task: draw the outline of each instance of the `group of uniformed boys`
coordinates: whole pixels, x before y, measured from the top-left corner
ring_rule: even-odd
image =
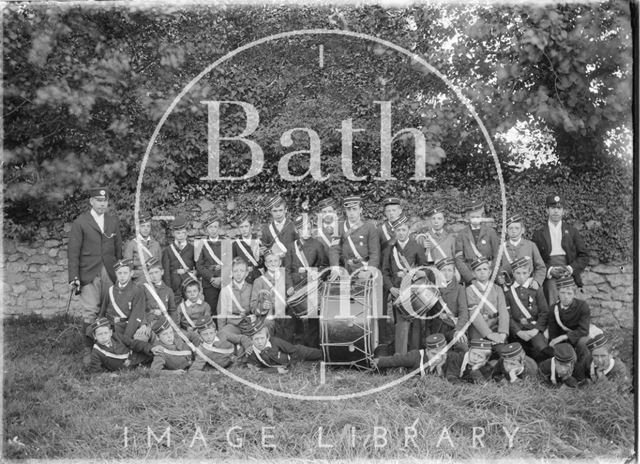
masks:
[[[384,220],[378,225],[363,216],[361,197],[353,196],[343,198],[344,219],[340,218],[338,203],[330,197],[319,201],[314,212],[289,219],[286,202],[278,195],[265,204],[271,218],[256,236],[252,218],[246,214],[235,220],[239,234],[234,238],[224,237],[221,230],[228,221],[217,213],[203,220],[206,237],[195,243],[188,242],[188,220],[177,216],[171,224],[173,240],[163,249],[151,235],[151,214],[141,214],[138,235],[122,246],[117,218],[106,213],[108,190],[102,187],[91,191],[91,210],[74,221],[69,242],[69,274],[71,284],[79,294],[88,338],[84,362],[92,371],[111,370],[140,365],[171,372],[193,372],[239,364],[282,372],[295,360],[322,360],[318,317],[303,317],[318,311],[317,283],[347,278],[360,281],[382,280],[382,307],[371,310],[384,316],[378,320],[380,345],[369,359],[373,368],[406,367],[458,381],[480,382],[492,379],[513,382],[531,375],[553,385],[572,385],[615,378],[628,386],[630,378],[603,331],[591,324],[589,306],[574,296],[589,255],[577,230],[562,219],[563,201],[557,194],[547,197],[548,222],[527,241],[522,216],[513,213],[507,220],[507,241],[501,243],[493,227],[489,227],[482,202],[472,201],[465,208],[466,226],[455,235],[446,228],[446,211],[436,206],[425,211],[428,227],[410,223],[398,198],[387,198],[382,205]],[[490,279],[501,250],[495,284]],[[307,292],[315,281],[315,294]],[[174,331],[179,329],[190,344]]]

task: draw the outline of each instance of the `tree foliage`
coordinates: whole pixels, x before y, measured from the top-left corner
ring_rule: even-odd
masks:
[[[5,232],[28,237],[35,226],[59,219],[70,220],[84,207],[84,193],[90,185],[105,184],[113,188],[115,207],[126,223],[132,220],[134,191],[142,156],[158,121],[184,86],[206,67],[229,52],[258,39],[283,31],[316,28],[361,32],[385,39],[421,56],[458,86],[476,109],[492,137],[528,121],[554,141],[559,163],[570,172],[581,172],[610,161],[612,148],[626,147],[624,134],[630,133],[631,71],[630,15],[626,3],[611,1],[597,4],[546,6],[421,6],[393,9],[374,6],[341,8],[273,6],[231,7],[148,7],[44,5],[9,5],[4,14],[4,166]],[[408,197],[453,188],[466,192],[498,182],[495,163],[477,125],[463,104],[443,82],[412,59],[374,42],[336,35],[318,36],[307,35],[277,40],[243,51],[204,77],[183,98],[167,120],[152,151],[144,177],[142,208],[164,211],[189,198],[230,198],[239,194],[265,195],[278,191],[297,203],[331,193],[337,196],[358,191],[374,202],[391,193]],[[265,164],[261,174],[242,182],[215,182],[199,180],[207,174],[207,100],[233,100],[251,103],[260,113],[260,125],[252,137],[264,148]],[[429,173],[434,181],[414,181],[413,138],[402,136],[393,145],[392,181],[376,181],[380,168],[380,107],[375,101],[392,102],[392,134],[407,126],[421,130],[427,140],[427,163],[443,162]],[[311,127],[321,138],[323,181],[285,182],[278,175],[278,159],[292,151],[309,149],[309,137],[301,131],[292,133],[290,146],[281,145],[282,134],[296,127]],[[353,127],[366,130],[354,133],[353,164],[355,173],[366,177],[366,182],[350,182],[341,175],[341,120],[353,118]],[[238,142],[224,142],[223,172],[227,175],[244,175],[251,161],[247,147]],[[247,119],[237,106],[222,109],[221,134],[236,135],[244,129]],[[521,175],[509,165],[520,155],[498,139],[496,147],[506,182]],[[289,168],[293,175],[308,170],[308,156],[293,156]],[[319,66],[319,44],[324,48],[324,67]]]

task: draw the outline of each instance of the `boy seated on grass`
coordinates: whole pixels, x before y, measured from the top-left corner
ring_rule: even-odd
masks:
[[[156,336],[156,340],[153,347],[154,356],[150,369],[157,371],[168,371],[176,373],[182,373],[191,365],[193,353],[187,344],[181,337],[176,335],[168,320],[163,316],[155,322],[152,329]],[[197,337],[192,333],[186,332],[186,336],[194,344],[198,342]]]
[[[206,315],[211,315],[211,309],[208,303],[204,301],[201,295],[202,289],[200,284],[195,278],[187,277],[183,283],[183,293],[186,297],[178,306],[177,317],[179,325],[183,330],[194,333],[196,332],[196,326],[195,321]]]
[[[151,344],[145,341],[134,338],[129,344],[125,344],[123,340],[123,336],[111,329],[111,325],[108,319],[103,317],[98,317],[92,324],[87,327],[87,336],[95,340],[92,350],[88,368],[89,372],[94,373],[132,368],[142,364],[149,364],[153,356]]]
[[[464,355],[458,374],[457,381],[473,383],[483,383],[491,379],[494,367],[488,360],[491,356],[493,347],[490,341],[483,339],[472,339],[469,343],[469,349]]]
[[[498,382],[504,379],[511,383],[527,378],[536,378],[538,369],[536,362],[525,354],[521,344],[516,342],[503,346],[500,352],[500,358],[497,363],[494,370],[493,377]]]
[[[538,373],[543,382],[549,385],[556,386],[560,386],[565,385],[572,388],[576,388],[584,379],[581,369],[576,365],[577,357],[575,350],[569,343],[561,343],[555,346],[554,352],[554,356],[539,363],[538,368]]]
[[[203,354],[218,365],[224,368],[228,367],[235,363],[237,359],[242,359],[252,348],[252,341],[248,336],[229,333],[225,338],[219,338],[217,332],[215,323],[210,315],[205,315],[198,319],[195,323],[196,330],[198,331],[201,342],[198,347]],[[217,368],[210,364],[207,359],[196,352],[194,361],[189,370],[190,373],[201,372],[207,370],[214,370]],[[236,348],[237,343],[240,347]],[[237,357],[235,354],[237,349]]]
[[[593,382],[599,382],[610,381],[619,382],[622,387],[628,388],[632,386],[632,381],[629,375],[627,367],[619,358],[614,356],[611,345],[604,333],[595,336],[588,340],[586,345],[589,352],[580,362],[580,369],[587,379]]]
[[[442,349],[447,345],[445,335],[441,333],[437,333],[432,335],[427,336],[425,341],[426,349],[416,350],[412,350],[405,354],[401,354],[397,353],[392,356],[388,356],[377,358],[373,358],[371,362],[373,366],[379,369],[398,367],[405,367],[411,370],[420,369],[420,375],[423,377],[428,374],[432,374],[444,378],[449,381],[454,381],[458,378],[464,355],[462,352],[452,349],[441,354]],[[430,361],[432,362],[431,366],[427,366]]]
[[[276,337],[270,337],[269,329],[264,325],[256,330],[252,337],[253,348],[248,357],[249,366],[265,370],[269,372],[277,372],[281,374],[288,372],[287,368],[294,362],[299,361],[315,361],[323,359],[322,352],[320,349],[308,347],[301,345],[294,345]]]

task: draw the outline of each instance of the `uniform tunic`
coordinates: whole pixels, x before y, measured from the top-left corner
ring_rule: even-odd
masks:
[[[298,238],[294,223],[286,218],[281,230],[278,230],[274,221],[272,221],[264,226],[262,230],[261,242],[268,248],[270,248],[276,243],[276,237],[285,248],[292,243]]]
[[[150,343],[138,340],[129,340],[129,343],[125,343],[124,338],[115,332],[112,337],[109,345],[105,345],[95,342],[92,349],[89,367],[89,371],[93,373],[108,371],[116,371],[121,369],[132,368],[142,363],[151,361],[152,356]]]
[[[380,249],[382,254],[384,254],[384,250],[393,243],[395,235],[394,230],[389,221],[387,219],[377,227],[380,245]]]
[[[146,306],[145,321],[146,325],[150,326],[163,314],[155,297],[150,292],[146,285],[152,285],[166,309],[169,315],[174,321],[178,320],[177,310],[173,291],[163,281],[158,284],[147,284],[143,286],[144,290]]]
[[[164,369],[169,370],[178,370],[188,368],[192,362],[192,352],[188,345],[176,334],[174,334],[174,340],[173,344],[169,345],[162,343],[158,337],[153,347],[160,346],[164,348],[162,352],[155,354],[150,369],[153,370],[160,370]],[[187,336],[192,342],[197,339],[191,334],[186,333]]]
[[[264,267],[264,262],[260,255],[260,241],[256,238],[252,236],[250,239],[245,239],[239,236],[233,241],[232,248],[232,258],[241,257],[247,264],[247,269],[248,273],[245,281],[252,284],[255,279],[261,275],[260,269]]]
[[[190,272],[195,275],[196,262],[195,264],[194,248],[192,244],[188,243],[181,250],[174,242],[163,250],[162,259],[162,264],[164,269],[163,282],[173,290],[175,297],[178,302],[182,300],[182,291],[181,284],[189,275],[188,273],[178,274],[177,271],[184,268],[173,251],[174,248],[181,257]]]
[[[618,357],[611,357],[609,366],[603,370],[597,369],[590,353],[583,358],[583,359],[580,363],[580,367],[586,378],[593,382],[612,381],[618,382],[624,385],[631,385],[632,381],[626,366]]]
[[[509,314],[506,307],[504,292],[498,286],[494,284],[488,294],[486,301],[495,307],[498,313],[494,313],[489,307],[488,304],[484,304],[469,329],[469,339],[482,338],[486,338],[490,333],[495,332],[509,334]],[[472,285],[466,288],[466,294],[470,317],[475,310],[475,306],[481,303],[481,297],[485,292],[485,287],[477,281],[474,281]],[[471,288],[476,288],[480,295],[480,298],[476,292]]]
[[[454,279],[452,279],[445,288],[440,289],[441,298],[446,303],[447,307],[457,319],[455,323],[448,314],[447,311],[443,311],[440,317],[426,321],[427,331],[428,334],[441,333],[452,336],[452,331],[460,332],[469,319],[469,312],[465,288]],[[439,303],[435,306],[440,310],[441,304]]]
[[[481,255],[491,261],[498,255],[499,249],[499,241],[495,230],[483,224],[479,229],[477,240],[474,237],[470,226],[463,228],[458,234],[456,241],[455,252],[456,266],[461,275],[463,282],[468,283],[472,281],[475,277],[469,265],[478,257],[474,249],[474,246]]]
[[[426,230],[416,235],[416,239],[421,236],[424,240],[425,245],[424,249],[428,264],[429,263],[434,263],[441,259],[448,258],[454,258],[456,249],[456,236],[443,228],[440,232],[436,231],[432,229]]]
[[[568,308],[562,309],[559,303],[554,304],[551,308],[548,318],[549,339],[550,341],[561,335],[568,335],[568,342],[575,346],[580,339],[588,335],[590,323],[590,308],[584,300],[574,299]],[[559,324],[556,318],[556,312],[557,310],[561,323],[570,330],[566,332]]]
[[[542,333],[547,329],[549,310],[542,287],[536,290],[514,283],[505,294],[506,303],[510,316],[509,328],[511,336],[516,336],[518,331],[536,329]],[[528,312],[529,317],[524,314],[517,302],[516,296],[521,303]],[[516,298],[513,294],[515,288]]]
[[[119,283],[114,284],[107,293],[107,297],[103,301],[100,316],[104,316],[111,321],[114,327],[114,331],[129,338],[131,338],[144,318],[145,312],[145,297],[143,288],[133,283],[130,279],[129,282],[122,288]],[[114,301],[124,316],[124,317],[114,308]],[[135,322],[130,324],[131,319]],[[113,293],[113,299],[110,297]]]
[[[217,278],[221,277],[223,264],[227,266],[232,262],[228,254],[233,252],[222,245],[224,240],[228,239],[220,237],[214,240],[207,238],[203,240],[203,246],[197,261],[196,266],[198,274],[202,279],[202,284],[204,296],[211,309],[216,310],[220,291],[220,287],[214,287],[211,282],[211,278]],[[212,250],[210,252],[207,248],[206,244]],[[215,255],[215,258],[211,253]]]
[[[331,266],[343,266],[350,273],[361,267],[364,262],[367,262],[369,267],[380,269],[381,263],[381,259],[379,237],[376,227],[373,222],[365,220],[358,228],[351,228],[347,221],[340,223],[339,238],[331,248],[329,259]],[[359,256],[359,259],[355,254],[350,243],[349,236]]]
[[[242,318],[246,315],[250,313],[250,305],[252,290],[253,286],[245,281],[241,285],[233,281],[231,283],[223,287],[218,302],[218,311],[219,318],[217,323],[219,331],[227,324],[238,326]]]
[[[320,271],[328,266],[328,257],[321,243],[316,238],[310,238],[304,241],[299,239],[288,245],[283,265],[285,269],[286,288],[288,289],[295,286],[307,277],[305,267],[298,254],[296,247],[306,260],[308,267],[315,268]]]
[[[383,287],[387,292],[392,288],[396,288],[400,289],[402,280],[404,275],[410,268],[426,265],[426,258],[422,247],[413,239],[410,237],[403,247],[396,240],[385,249],[382,262]],[[406,259],[407,264],[402,259]],[[409,264],[409,269],[405,265]]]
[[[220,366],[225,368],[231,365],[233,361],[233,356],[235,349],[234,344],[242,344],[245,350],[249,348],[252,344],[251,339],[245,335],[227,334],[225,337],[215,337],[214,341],[210,344],[203,342],[198,345],[199,349],[214,362]],[[216,369],[207,360],[195,351],[195,360],[188,371],[199,371],[211,369]]]
[[[199,298],[195,303],[189,300],[184,300],[178,305],[177,312],[178,325],[183,329],[195,329],[195,321],[201,317],[207,315],[211,315],[211,309],[208,303]]]
[[[424,350],[412,350],[404,354],[397,353],[392,356],[382,357],[378,358],[377,364],[379,368],[406,367],[412,371],[420,368],[421,375],[431,374],[438,375],[449,381],[455,381],[458,377],[464,354],[454,350],[449,350],[446,354],[446,360],[440,372],[433,366],[428,367],[428,357]]]
[[[501,264],[501,271],[506,271],[511,276],[513,276],[513,272],[511,266],[511,262],[526,256],[530,258],[533,266],[533,270],[532,275],[534,280],[542,287],[545,279],[547,270],[544,262],[536,245],[531,241],[521,238],[518,243],[514,245],[511,240],[507,240],[505,244],[505,252],[503,252],[503,256]]]
[[[268,315],[275,315],[273,314],[285,315],[286,300],[285,279],[285,273],[279,270],[276,277],[272,272],[266,272],[254,281],[252,288],[250,302],[249,306],[252,313],[262,312],[259,304],[267,297],[272,304],[272,308]],[[264,296],[268,292],[268,296]]]
[[[557,362],[554,358],[550,358],[543,361],[538,364],[538,376],[546,385],[560,386],[563,384],[573,388],[577,387],[580,383],[584,381],[584,376],[580,367],[574,364],[574,369],[571,376],[564,379],[560,379],[555,372],[555,363]]]
[[[320,349],[312,348],[301,345],[294,345],[276,337],[271,337],[268,341],[266,346],[263,350],[259,351],[254,346],[252,352],[248,358],[249,362],[261,368],[271,371],[275,371],[277,366],[287,366],[291,363],[297,361],[313,361],[322,359],[322,352]]]
[[[160,263],[162,258],[162,250],[159,243],[150,236],[145,239],[139,235],[136,239],[132,239],[127,242],[124,248],[123,257],[126,259],[131,259],[133,262],[133,278],[136,282],[141,279],[144,280],[144,273],[142,269],[142,261],[147,262],[153,257],[157,259]],[[137,240],[145,247],[142,250],[143,256],[143,260],[141,261],[138,251]]]

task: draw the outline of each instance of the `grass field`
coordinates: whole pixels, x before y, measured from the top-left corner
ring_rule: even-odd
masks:
[[[535,383],[517,385],[451,385],[437,378],[413,378],[396,387],[367,397],[340,401],[295,401],[255,391],[216,372],[200,376],[157,374],[146,370],[89,376],[81,368],[80,333],[62,319],[46,320],[32,318],[4,322],[4,420],[3,455],[5,459],[51,458],[94,459],[223,459],[261,462],[279,459],[411,460],[438,459],[590,459],[623,461],[632,455],[634,446],[634,400],[631,394],[619,392],[614,385],[595,385],[578,391],[565,388],[551,390]],[[309,395],[324,395],[349,393],[384,384],[401,376],[399,372],[377,375],[344,370],[328,371],[326,385],[320,385],[318,365],[295,366],[287,375],[261,374],[244,369],[233,370],[240,376],[269,388]],[[631,330],[615,336],[624,341],[623,360],[630,362]]]

